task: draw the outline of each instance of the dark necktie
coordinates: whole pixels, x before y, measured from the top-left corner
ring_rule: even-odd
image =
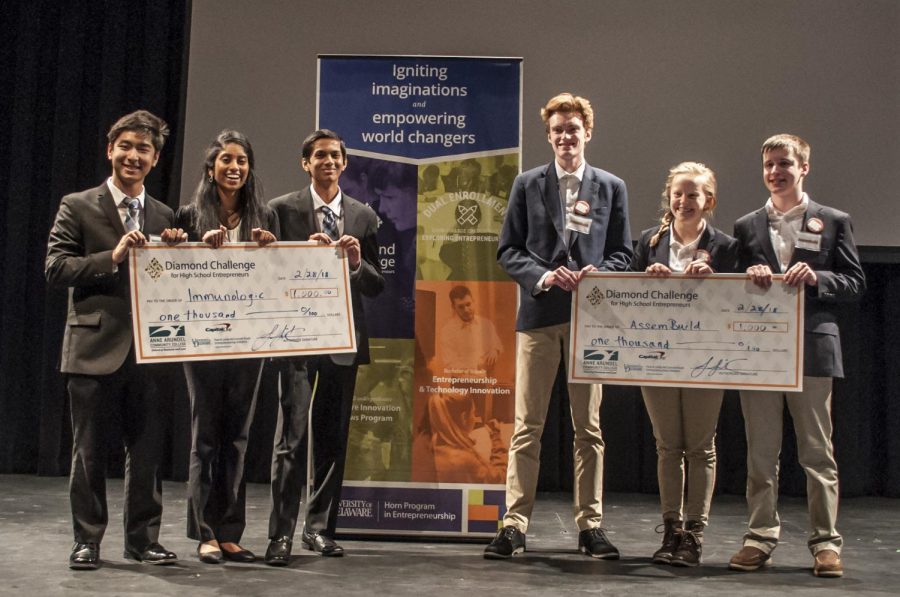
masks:
[[[121,203],[127,207],[127,212],[124,224],[127,232],[135,231],[140,229],[140,218],[141,206],[139,200],[135,198],[126,197]]]
[[[323,212],[323,232],[329,236],[333,240],[338,240],[339,234],[336,217],[333,211],[329,207],[325,206],[322,208]]]

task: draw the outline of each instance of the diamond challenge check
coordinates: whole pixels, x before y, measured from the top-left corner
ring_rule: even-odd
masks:
[[[777,274],[769,290],[759,289],[744,274],[715,274],[707,276],[672,275],[666,278],[639,273],[597,273],[585,275],[573,297],[568,380],[574,382],[632,385],[802,391],[802,375],[804,290],[788,287]]]
[[[262,248],[254,243],[233,243],[214,249],[202,243],[186,243],[174,246],[154,243],[132,250],[129,257],[133,327],[137,362],[141,363],[267,357],[357,352],[349,284],[349,264],[340,248],[308,242],[278,242]]]

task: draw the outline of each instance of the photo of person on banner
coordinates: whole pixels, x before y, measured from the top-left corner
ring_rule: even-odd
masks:
[[[359,369],[349,436],[345,479],[359,481],[410,481],[412,439],[412,398],[413,362],[412,341],[403,339],[380,339],[371,346],[371,363]]]
[[[367,313],[371,313],[369,332],[372,337],[383,338],[412,338],[414,325],[414,286],[416,271],[416,204],[417,167],[412,165],[354,155],[341,179],[343,188],[347,193],[372,207],[378,216],[378,230],[377,235],[380,264],[385,281],[385,291],[375,299],[363,298]]]
[[[442,195],[419,188],[419,225],[423,228],[418,245],[421,279],[432,280],[508,280],[508,276],[496,262],[495,254],[510,188],[518,168],[518,153],[490,157],[468,158],[459,162],[449,161],[437,165],[431,164],[420,169],[420,183],[425,183],[427,178],[435,175],[434,167],[450,173],[441,175],[440,179],[446,192]]]
[[[514,288],[492,283],[472,282],[465,285],[444,282],[432,283],[420,282],[420,294],[431,294],[438,301],[432,316],[418,314],[421,327],[435,330],[433,350],[425,349],[420,357],[427,367],[417,372],[417,388],[414,415],[413,480],[458,483],[501,484],[505,480],[507,446],[512,430],[512,400],[513,358],[504,348],[504,341],[496,329],[512,330],[512,312],[502,312],[498,305],[514,299]],[[416,338],[419,345],[428,344],[426,333]],[[429,300],[423,300],[418,303],[423,312],[428,310]],[[514,340],[509,333],[506,344]]]

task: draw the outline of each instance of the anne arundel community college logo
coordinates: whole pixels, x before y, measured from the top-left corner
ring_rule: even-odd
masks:
[[[180,324],[174,325],[152,325],[148,326],[149,338],[149,347],[152,353],[179,352],[184,350],[186,346],[185,326]]]
[[[619,351],[612,349],[583,349],[582,367],[584,372],[590,374],[598,374],[603,373],[610,374],[618,372],[619,358]]]
[[[145,269],[145,272],[155,281],[160,278],[164,270],[164,269],[161,265],[156,258],[152,258],[149,264]]]

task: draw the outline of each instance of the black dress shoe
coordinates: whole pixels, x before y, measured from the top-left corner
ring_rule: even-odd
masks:
[[[205,544],[200,542],[197,547],[197,554],[200,561],[207,564],[221,564],[223,561],[223,551],[219,549],[203,551],[200,551]]]
[[[323,556],[330,557],[339,557],[344,555],[344,551],[342,547],[337,544],[333,539],[320,533],[316,533],[312,535],[308,534],[304,531],[301,539],[303,544],[306,549],[319,553]]]
[[[75,543],[69,558],[69,568],[76,570],[92,570],[96,569],[100,566],[99,543]]]
[[[123,554],[125,558],[134,560],[148,564],[157,565],[169,565],[175,563],[178,559],[176,554],[164,548],[161,544],[154,542],[145,547],[143,550],[137,550],[126,546]]]
[[[500,529],[495,537],[488,546],[484,549],[484,558],[489,559],[507,559],[526,550],[526,535],[510,524]]]
[[[290,561],[292,546],[292,541],[288,536],[284,536],[270,541],[263,561],[270,566],[287,566]]]
[[[240,550],[232,552],[222,548],[221,553],[225,560],[241,563],[253,563],[256,559],[255,554],[248,550],[238,546]]]
[[[598,527],[584,530],[579,533],[579,550],[583,553],[597,559],[615,560],[619,559],[620,555],[618,550],[607,538],[604,531]]]

